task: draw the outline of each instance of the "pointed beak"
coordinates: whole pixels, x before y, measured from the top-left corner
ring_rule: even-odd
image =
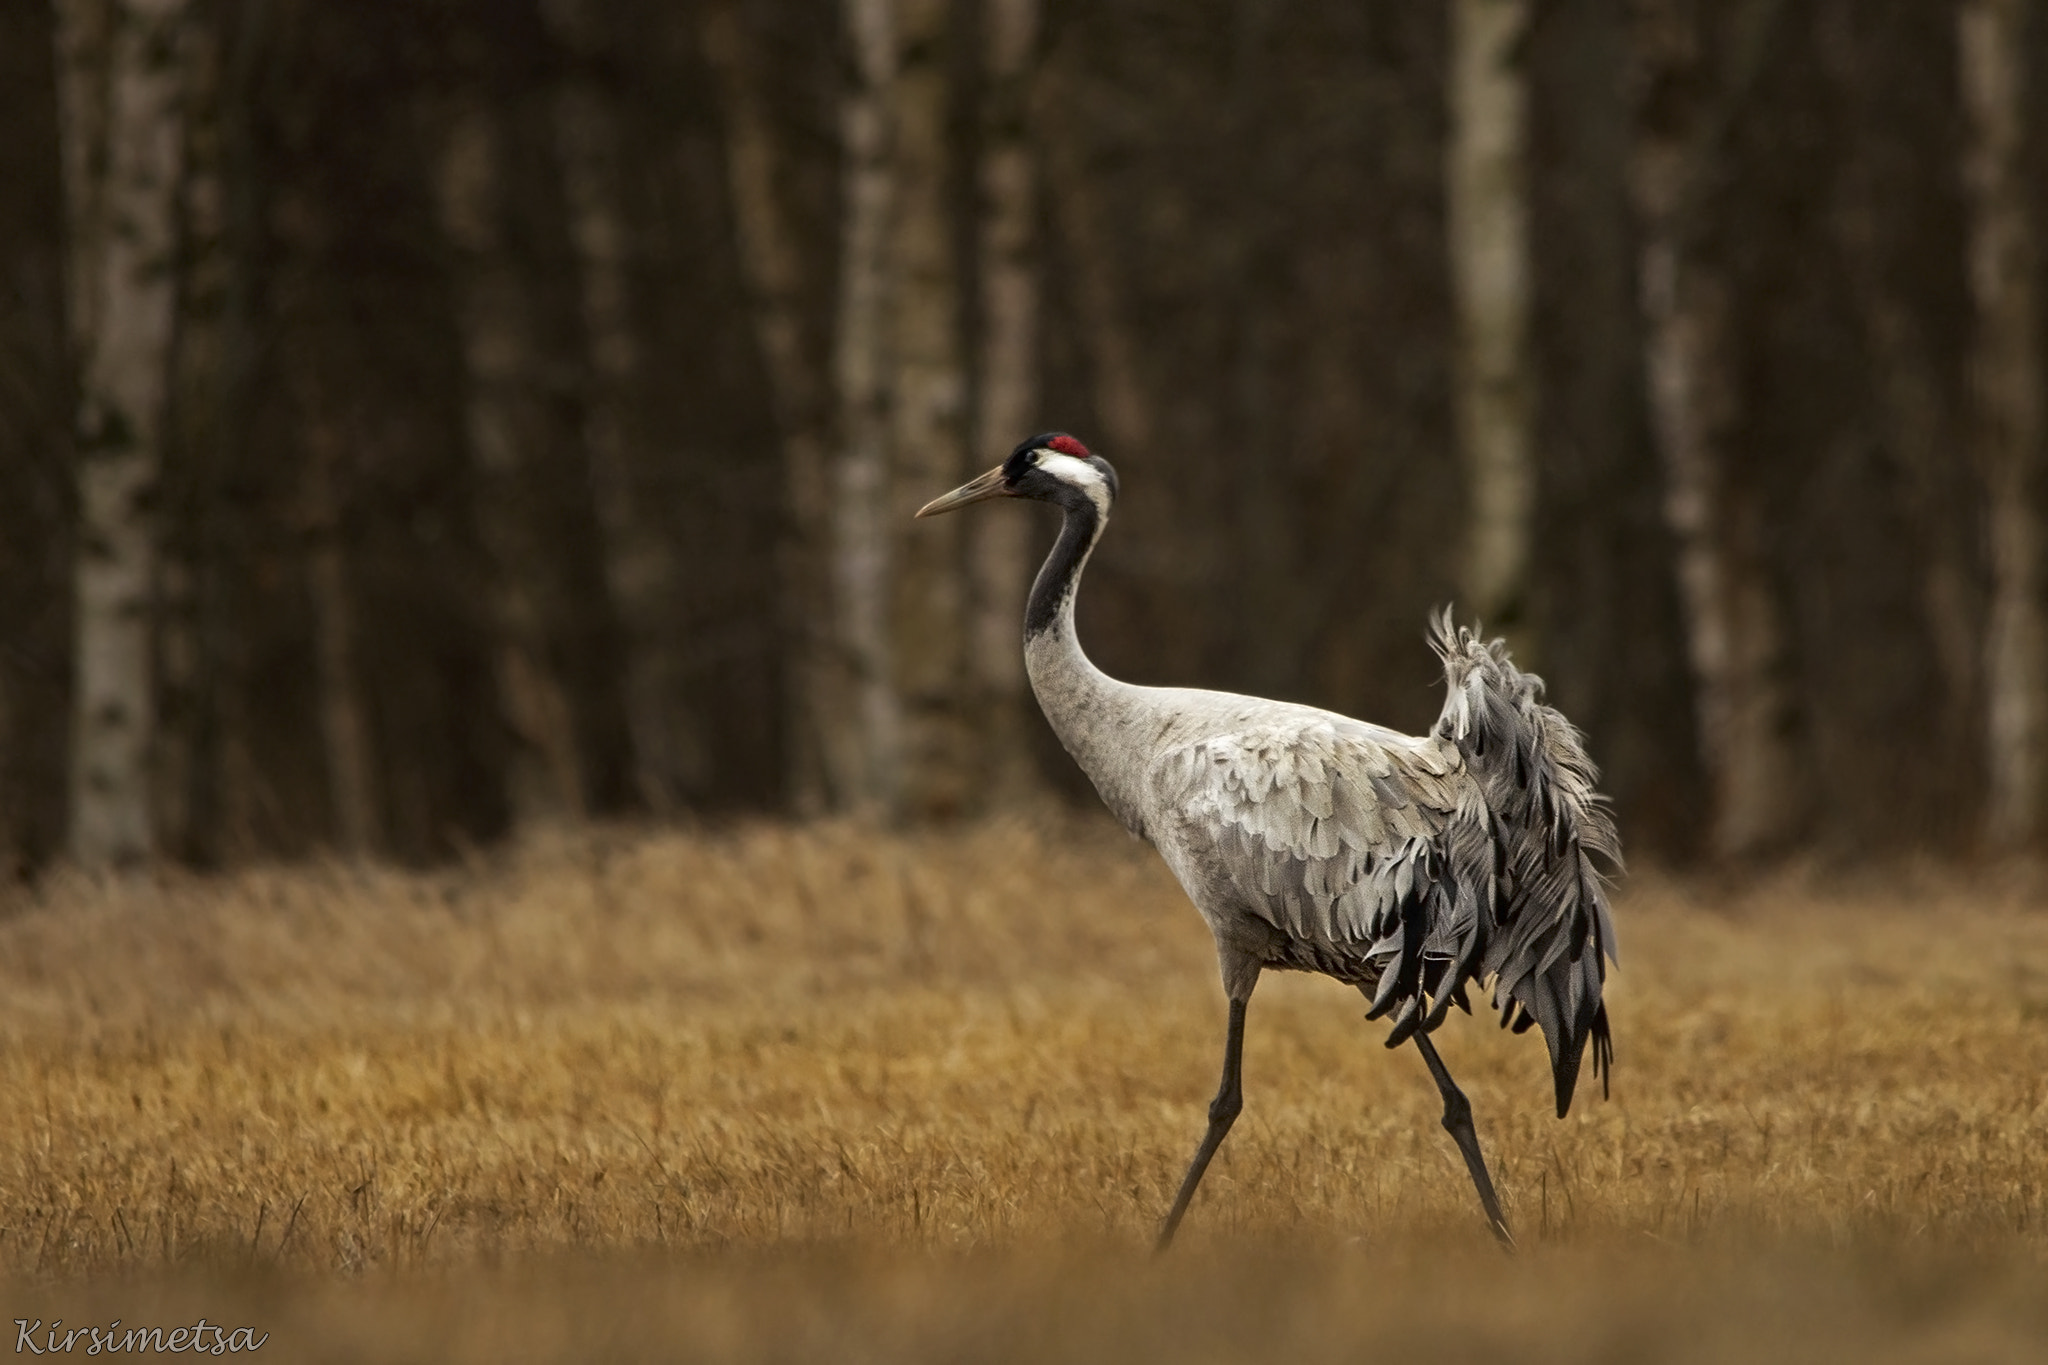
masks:
[[[997,497],[1012,496],[1004,485],[1002,467],[998,466],[968,483],[927,503],[915,515],[920,518],[938,515],[977,502]]]

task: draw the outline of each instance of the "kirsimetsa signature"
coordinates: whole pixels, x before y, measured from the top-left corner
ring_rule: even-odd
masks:
[[[42,1319],[17,1318],[16,1355],[83,1354],[89,1356],[122,1353],[227,1355],[260,1350],[270,1335],[250,1327],[232,1327],[211,1323],[202,1318],[191,1326],[124,1326],[119,1318],[106,1325],[65,1326],[62,1318],[45,1326]]]

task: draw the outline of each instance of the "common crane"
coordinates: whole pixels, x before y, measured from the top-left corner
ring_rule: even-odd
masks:
[[[1121,823],[1157,849],[1213,932],[1229,1011],[1222,1074],[1205,1132],[1158,1234],[1157,1250],[1169,1246],[1207,1167],[1242,1108],[1241,1059],[1247,1004],[1264,969],[1315,971],[1355,986],[1371,1001],[1367,1019],[1393,1017],[1388,1048],[1413,1041],[1444,1099],[1443,1125],[1460,1148],[1494,1236],[1513,1246],[1463,1095],[1429,1038],[1453,1003],[1470,1012],[1466,988],[1493,979],[1493,1006],[1517,1033],[1539,1025],[1548,1046],[1559,1118],[1568,1112],[1588,1041],[1604,1090],[1613,1055],[1601,988],[1615,939],[1596,855],[1619,866],[1619,841],[1577,730],[1541,699],[1541,680],[1514,667],[1503,644],[1453,626],[1448,608],[1432,622],[1432,644],[1444,663],[1449,696],[1431,732],[1414,737],[1313,707],[1212,691],[1134,686],[1106,677],[1083,653],[1073,623],[1077,583],[1118,496],[1114,469],[1069,434],[1051,432],[1022,442],[999,467],[922,507],[919,518],[1004,496],[1052,503],[1064,512],[1063,528],[1028,597],[1023,635],[1029,679],[1050,725]]]

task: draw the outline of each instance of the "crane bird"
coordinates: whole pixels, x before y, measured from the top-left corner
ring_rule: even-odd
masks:
[[[1037,576],[1024,615],[1024,644],[1029,682],[1051,726],[1118,820],[1160,853],[1212,930],[1229,1011],[1221,1080],[1203,1136],[1158,1234],[1157,1250],[1169,1246],[1207,1167],[1242,1109],[1241,1060],[1247,1004],[1265,968],[1317,972],[1355,986],[1370,1000],[1368,1020],[1392,1016],[1389,1049],[1413,1041],[1444,1100],[1442,1123],[1461,1151],[1493,1234],[1508,1248],[1514,1244],[1481,1152],[1468,1103],[1429,1038],[1454,1003],[1470,1012],[1467,989],[1493,979],[1493,1006],[1517,1033],[1539,1025],[1549,1049],[1558,1117],[1567,1114],[1588,1042],[1604,1090],[1613,1055],[1601,990],[1615,939],[1596,855],[1619,867],[1619,841],[1578,731],[1541,699],[1541,680],[1514,667],[1503,644],[1453,626],[1448,608],[1432,621],[1432,644],[1444,663],[1449,696],[1431,732],[1415,737],[1314,707],[1213,691],[1133,686],[1105,676],[1082,651],[1074,625],[1078,580],[1108,521],[1119,487],[1111,465],[1064,432],[1024,440],[999,467],[922,507],[923,518],[1002,496],[1052,503],[1065,514],[1059,537]]]

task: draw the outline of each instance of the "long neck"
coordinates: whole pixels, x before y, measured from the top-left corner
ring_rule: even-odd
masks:
[[[1134,830],[1138,828],[1135,777],[1125,732],[1140,704],[1138,690],[1102,674],[1082,651],[1075,628],[1075,600],[1082,571],[1107,522],[1091,501],[1083,498],[1067,504],[1060,536],[1037,575],[1026,609],[1024,639],[1027,671],[1035,694],[1051,726],[1114,813]]]
[[[1024,627],[1027,650],[1049,632],[1061,635],[1084,665],[1087,661],[1080,653],[1074,626],[1074,602],[1082,571],[1107,522],[1092,501],[1084,498],[1064,507],[1065,516],[1059,537],[1037,576],[1027,604]]]

